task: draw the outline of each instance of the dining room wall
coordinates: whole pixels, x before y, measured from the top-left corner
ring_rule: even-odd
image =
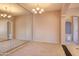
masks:
[[[49,11],[51,12],[47,12],[40,14],[34,14],[33,17],[33,40],[36,41],[42,42],[55,43],[60,43],[60,11]]]
[[[31,40],[32,38],[32,14],[28,13],[23,15],[22,15],[15,18],[14,22],[15,24],[14,29],[15,27],[15,39],[22,40]]]

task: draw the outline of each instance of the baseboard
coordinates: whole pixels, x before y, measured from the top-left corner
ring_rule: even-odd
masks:
[[[59,43],[48,42],[45,42],[33,40],[28,42],[32,42],[41,43],[45,43],[54,44],[61,44]]]

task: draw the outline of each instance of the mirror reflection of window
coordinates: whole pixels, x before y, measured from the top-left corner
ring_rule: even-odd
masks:
[[[73,18],[73,41],[76,45],[77,44],[79,43],[78,34],[78,18],[79,17],[75,16]]]
[[[66,21],[65,25],[66,29],[65,28],[66,32],[66,43],[70,43],[72,40],[72,35],[71,26],[71,22],[67,21]]]

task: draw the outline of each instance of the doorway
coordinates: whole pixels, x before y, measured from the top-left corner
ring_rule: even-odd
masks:
[[[13,36],[13,28],[12,23],[13,22],[9,21],[7,23],[7,38],[8,40],[13,39],[12,34]]]

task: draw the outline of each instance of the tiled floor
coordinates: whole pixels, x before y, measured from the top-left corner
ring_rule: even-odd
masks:
[[[71,53],[73,56],[79,56],[79,45],[77,45],[73,43],[72,43],[68,45],[66,45],[68,49]]]
[[[20,40],[8,40],[6,41],[0,42],[0,52],[2,52],[2,53],[10,50],[14,48],[23,44],[27,42],[28,41]]]
[[[25,45],[23,48],[19,49],[16,51],[8,55],[13,56],[64,56],[65,54],[61,45],[56,44],[46,43],[34,42],[30,42],[26,44]]]

